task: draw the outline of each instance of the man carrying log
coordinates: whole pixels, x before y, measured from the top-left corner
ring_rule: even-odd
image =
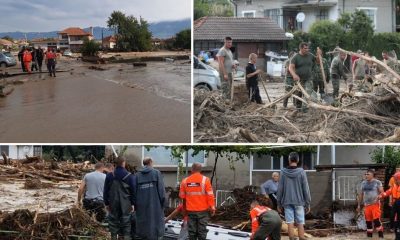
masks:
[[[251,210],[250,211],[251,224],[252,228],[251,240],[264,240],[268,237],[268,240],[281,240],[281,233],[280,235],[282,225],[282,221],[279,215],[276,211],[264,206],[261,206],[258,201],[254,200],[250,206]]]
[[[85,175],[82,181],[78,191],[78,197],[77,202],[79,206],[82,200],[83,208],[91,214],[95,214],[97,222],[101,222],[104,221],[105,217],[104,201],[103,200],[104,185],[106,176],[103,172],[104,168],[104,164],[100,162],[95,164],[95,171]],[[82,198],[83,197],[83,202]]]
[[[320,56],[322,60],[322,68],[324,71],[326,79],[326,81],[328,84],[330,79],[329,76],[329,67],[328,63],[326,59],[322,57],[322,52],[321,50],[321,55],[317,55],[316,57],[315,64],[313,64],[312,69],[312,74],[313,90],[317,93],[319,92],[322,100],[325,96],[325,86],[323,76],[321,71],[320,58],[319,60]]]
[[[308,43],[302,42],[299,46],[299,53],[293,56],[290,62],[289,67],[289,72],[291,76],[295,82],[299,82],[305,89],[308,94],[311,95],[313,90],[311,75],[312,75],[311,70],[316,58],[313,54],[309,53],[309,48]],[[296,107],[303,110],[305,113],[306,109],[305,105],[302,108],[302,102],[296,99]],[[302,92],[297,90],[296,95],[301,98],[302,96]],[[318,50],[318,54],[321,55],[320,50]]]
[[[340,80],[341,76],[347,82],[347,78],[344,72],[344,62],[346,58],[347,54],[343,52],[339,52],[339,56],[338,54],[333,60],[331,64],[330,73],[331,71],[331,77],[333,89],[333,97],[336,98],[339,96]],[[353,81],[349,82],[349,89],[351,90],[353,86]]]

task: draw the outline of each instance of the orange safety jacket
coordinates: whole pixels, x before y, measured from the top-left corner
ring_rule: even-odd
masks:
[[[251,221],[252,235],[254,235],[258,229],[259,227],[259,216],[268,211],[272,209],[269,208],[264,206],[257,205],[257,206],[253,208],[250,212]]]
[[[381,197],[385,197],[392,196],[392,201],[395,202],[395,201],[400,199],[400,186],[399,186],[396,184],[394,184],[391,188],[381,194]]]
[[[194,173],[188,177],[183,180],[180,186],[180,190],[179,194],[180,198],[186,200],[186,210],[190,212],[205,211],[210,209],[215,209],[215,203],[213,191],[211,184],[210,179],[199,173]]]
[[[23,57],[23,62],[31,62],[32,60],[32,56],[30,52],[29,51],[25,51],[27,52],[24,52]]]

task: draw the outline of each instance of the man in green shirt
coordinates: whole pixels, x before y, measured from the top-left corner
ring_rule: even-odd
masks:
[[[293,56],[290,62],[289,67],[289,73],[295,82],[299,82],[305,89],[307,93],[311,96],[313,89],[313,85],[311,77],[312,73],[311,70],[316,58],[313,54],[309,53],[309,48],[308,43],[302,42],[299,46],[299,53]],[[307,111],[305,106],[302,107],[302,102],[296,99],[296,107],[299,109],[303,109],[303,111]],[[302,97],[302,92],[298,91],[295,94],[300,97]],[[321,50],[318,50],[320,54]]]
[[[346,58],[346,53],[342,52],[340,52],[333,60],[331,64],[331,77],[333,88],[333,97],[336,98],[339,96],[340,79],[342,76],[344,80],[347,81],[347,78],[344,71],[344,62]],[[351,89],[353,85],[351,81],[349,88]]]

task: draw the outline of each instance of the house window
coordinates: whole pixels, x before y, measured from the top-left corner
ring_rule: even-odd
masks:
[[[176,167],[178,164],[179,159],[173,157],[170,148],[167,148],[163,146],[159,146],[157,147],[152,147],[148,149],[145,147],[143,147],[143,158],[146,157],[150,157],[153,159],[155,167],[156,166],[167,166]],[[197,155],[193,156],[192,157],[193,151],[194,150],[190,150],[186,152],[185,152],[182,157],[182,161],[185,165],[186,157],[188,161],[188,165],[191,166],[195,161],[204,165],[206,163],[205,158],[206,160],[204,151],[200,151]]]
[[[269,155],[265,155],[253,154],[253,163],[252,170],[259,171],[269,171],[280,170],[280,169],[288,167],[288,156],[284,156],[274,155],[276,156]],[[317,165],[317,153],[309,152],[299,153],[299,166],[303,168],[305,169],[303,170],[315,170],[315,166]]]
[[[377,8],[372,8],[361,7],[357,8],[357,9],[364,12],[371,20],[374,27],[375,30],[377,25],[377,24],[376,20],[377,22]]]
[[[33,156],[37,156],[41,157],[42,155],[42,147],[40,146],[34,146],[33,151]]]
[[[252,0],[246,0],[246,5],[252,5]]]
[[[242,16],[245,17],[250,18],[254,18],[255,16],[255,12],[257,11],[253,10],[251,11],[242,11]]]
[[[328,11],[326,10],[320,10],[319,15],[317,16],[319,20],[325,20],[329,19],[328,15]]]
[[[9,156],[9,146],[7,145],[1,145],[0,148],[0,153],[5,152],[6,155]]]
[[[267,17],[274,21],[281,27],[281,15],[282,17],[281,9],[265,9],[264,12],[264,17]]]

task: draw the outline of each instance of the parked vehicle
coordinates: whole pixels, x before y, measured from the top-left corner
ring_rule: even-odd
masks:
[[[200,61],[199,60],[198,58],[194,56],[193,63],[194,63],[193,78],[193,84],[195,88],[200,89],[204,89],[212,91],[212,90],[216,90],[221,88],[221,84],[220,80],[219,73],[217,70],[206,64]]]
[[[218,225],[209,224],[207,227],[208,232],[207,235],[207,239],[210,240],[249,240],[250,238],[250,233],[246,232],[228,229]],[[172,221],[172,220],[165,224],[165,232],[164,239],[167,240],[174,240],[178,239],[179,234],[182,222],[180,221]]]
[[[63,56],[73,57],[72,56],[72,54],[71,50],[67,49],[63,52]]]
[[[16,60],[13,55],[9,52],[0,52],[0,67],[2,68],[14,66],[17,64]]]

